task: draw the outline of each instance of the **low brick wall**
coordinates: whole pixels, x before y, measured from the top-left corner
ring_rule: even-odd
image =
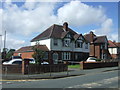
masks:
[[[111,67],[118,66],[118,62],[80,62],[80,69],[91,69],[98,68]]]

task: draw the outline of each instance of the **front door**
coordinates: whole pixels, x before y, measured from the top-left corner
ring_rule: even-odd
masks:
[[[58,53],[53,53],[53,62],[54,64],[58,64]]]

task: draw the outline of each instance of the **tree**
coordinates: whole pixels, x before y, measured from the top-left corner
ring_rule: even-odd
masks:
[[[6,55],[8,51],[8,49],[7,48],[3,48],[2,55],[2,59],[6,60],[4,59],[6,59]]]
[[[4,48],[2,54],[2,59],[6,60],[4,59],[10,59],[13,54],[14,54],[15,50],[16,49],[10,49],[10,50],[6,48]]]
[[[10,59],[13,55],[15,51],[15,49],[11,49],[7,52],[6,57],[8,59]]]
[[[33,48],[34,54],[32,56],[35,60],[36,64],[42,65],[41,64],[41,63],[44,57],[45,53],[46,52],[41,50],[40,51],[39,46],[34,46]]]

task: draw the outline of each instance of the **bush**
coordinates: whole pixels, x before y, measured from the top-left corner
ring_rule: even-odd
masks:
[[[96,59],[96,61],[101,61],[103,59]]]

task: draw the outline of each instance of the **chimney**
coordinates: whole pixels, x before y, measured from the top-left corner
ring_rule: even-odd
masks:
[[[91,56],[95,57],[95,46],[93,42],[94,42],[94,34],[91,30],[90,32],[90,51],[89,56]]]
[[[64,22],[63,27],[64,30],[67,31],[68,31],[68,23],[66,22]]]
[[[94,38],[94,34],[91,30],[90,32],[90,43],[93,43]]]

